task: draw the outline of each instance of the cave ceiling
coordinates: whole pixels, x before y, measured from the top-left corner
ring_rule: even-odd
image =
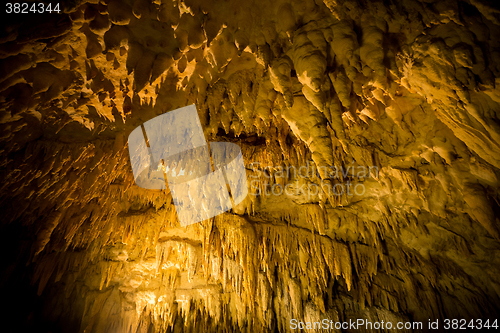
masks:
[[[238,0],[76,0],[60,2],[60,13],[4,13],[0,41],[0,193],[2,265],[0,287],[7,309],[3,314],[12,326],[5,332],[289,332],[292,318],[304,322],[364,320],[392,322],[424,322],[449,319],[497,319],[500,314],[500,8],[494,1],[480,0],[448,1]],[[241,148],[249,191],[245,199],[228,211],[199,223],[181,226],[170,190],[141,189],[135,182],[130,160],[128,139],[131,132],[153,118],[194,103],[205,137],[208,142],[232,142]]]

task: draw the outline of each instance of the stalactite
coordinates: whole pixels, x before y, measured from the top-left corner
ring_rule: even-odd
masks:
[[[230,2],[113,0],[108,2],[84,1],[65,7],[59,18],[7,29],[0,41],[1,170],[2,176],[0,203],[4,216],[1,225],[7,239],[20,229],[19,262],[4,270],[16,279],[17,265],[27,265],[31,282],[42,299],[57,298],[53,311],[63,323],[71,310],[78,323],[68,331],[93,332],[121,332],[222,331],[289,331],[292,317],[304,321],[359,319],[399,321],[497,316],[500,302],[498,202],[499,157],[497,37],[500,31],[496,7],[483,0],[434,3],[404,0],[396,5],[381,2],[327,1]],[[195,102],[207,141],[227,141],[239,144],[245,163],[249,196],[235,208],[212,219],[186,227],[180,225],[170,190],[146,190],[136,186],[130,165],[127,138],[133,129],[158,115]],[[332,188],[347,188],[350,192],[332,193]],[[187,159],[179,163],[189,168]]]

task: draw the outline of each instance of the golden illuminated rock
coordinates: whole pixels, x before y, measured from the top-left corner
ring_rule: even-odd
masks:
[[[291,0],[261,1],[82,0],[61,2],[61,13],[7,14],[0,37],[1,212],[2,290],[9,320],[15,324],[5,332],[292,332],[291,319],[304,322],[362,320],[422,323],[427,329],[429,320],[470,319],[500,320],[500,52],[500,7],[490,0],[428,1]],[[238,143],[245,161],[249,196],[234,209],[209,220],[182,228],[178,220],[170,190],[146,190],[135,185],[126,140],[134,128],[163,113],[195,103],[206,140]]]

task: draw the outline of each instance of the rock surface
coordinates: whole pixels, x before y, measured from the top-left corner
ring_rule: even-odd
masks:
[[[0,36],[0,138],[2,274],[1,289],[7,305],[14,305],[5,313],[14,326],[7,332],[152,332],[291,331],[290,320],[308,321],[361,319],[396,322],[453,319],[497,319],[500,314],[500,80],[500,7],[489,0],[442,1],[414,0],[391,1],[295,0],[259,1],[83,0],[61,3],[62,13],[8,17]],[[207,140],[238,143],[246,160],[249,195],[237,208],[209,220],[181,228],[169,190],[144,190],[134,184],[126,140],[133,129],[157,115],[195,103]]]

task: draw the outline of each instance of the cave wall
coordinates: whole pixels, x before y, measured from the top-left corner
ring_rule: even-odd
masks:
[[[487,0],[447,1],[312,1],[92,0],[61,3],[62,13],[6,18],[0,41],[1,192],[2,294],[15,305],[3,315],[15,319],[11,331],[120,332],[290,331],[290,320],[316,321],[326,318],[336,321],[363,318],[375,321],[421,321],[450,318],[498,318],[500,306],[499,179],[500,174],[499,7]],[[207,221],[181,228],[169,190],[144,190],[135,185],[130,164],[127,139],[133,129],[155,116],[195,103],[207,140],[238,143],[245,161],[250,195],[234,209]],[[279,172],[303,166],[316,169],[304,177]],[[348,189],[342,195],[328,190],[336,185]],[[334,177],[325,170],[347,170]],[[273,189],[286,188],[291,191],[273,194]]]

